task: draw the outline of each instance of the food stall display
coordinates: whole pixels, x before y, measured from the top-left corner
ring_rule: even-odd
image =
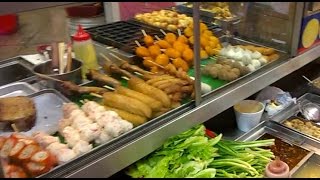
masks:
[[[184,14],[168,10],[160,10],[134,16],[135,20],[121,21],[87,29],[93,40],[118,48],[119,53],[97,52],[101,68],[88,70],[85,76],[86,80],[80,84],[74,81],[74,78],[66,79],[44,73],[31,72],[43,81],[52,81],[63,88],[57,90],[43,90],[16,96],[4,90],[9,87],[0,87],[0,123],[2,131],[0,135],[0,149],[1,163],[5,177],[49,177],[66,176],[88,172],[86,168],[95,167],[94,171],[104,172],[109,176],[127,167],[126,172],[129,176],[137,178],[160,177],[264,177],[265,166],[277,157],[289,165],[291,172],[296,172],[299,165],[316,153],[315,148],[320,147],[317,138],[319,138],[318,125],[300,118],[288,119],[297,114],[291,113],[290,117],[281,117],[280,123],[276,123],[277,116],[270,121],[261,123],[254,129],[260,128],[267,132],[256,137],[253,129],[235,141],[225,139],[223,135],[210,134],[204,125],[195,126],[228,108],[234,102],[253,94],[254,89],[247,87],[247,91],[226,104],[221,92],[236,93],[240,89],[264,74],[270,78],[272,70],[281,67],[292,67],[291,72],[305,64],[291,65],[295,59],[288,60],[290,52],[264,44],[237,37],[223,36],[211,30],[208,22],[198,22]],[[180,134],[172,130],[168,130],[166,135],[161,134],[153,141],[157,144],[144,148],[134,157],[123,156],[125,162],[107,170],[98,163],[84,167],[94,159],[107,161],[107,165],[127,147],[128,153],[135,148],[135,140],[145,143],[151,141],[143,138],[154,138],[154,132],[163,132],[165,128],[178,122],[183,126],[175,126],[179,132],[192,128]],[[218,19],[229,19],[234,17],[226,3],[205,3],[200,6],[202,10],[213,12]],[[194,56],[194,22],[199,24],[199,58]],[[207,102],[196,107],[195,102],[197,92]],[[133,61],[120,57],[121,51],[134,55]],[[289,133],[289,139],[274,133],[271,129]],[[290,139],[294,138],[301,139],[310,146],[304,146]],[[198,108],[207,108],[202,115],[195,116]],[[202,92],[198,92],[195,83],[199,80]],[[70,51],[67,60],[73,61]],[[61,74],[73,72],[71,68]],[[200,80],[196,79],[196,73],[200,73]],[[255,85],[259,88],[268,82]],[[195,68],[199,62],[201,69]],[[290,74],[288,69],[283,75]],[[77,170],[84,168],[83,172]]]
[[[219,19],[230,19],[235,17],[235,15],[230,12],[230,10],[228,2],[202,2],[204,3],[200,3],[200,10],[203,11],[207,12],[212,13],[213,17]],[[192,3],[189,3],[185,4],[186,7],[191,8],[193,7]]]
[[[177,31],[175,30],[185,28],[190,25],[193,21],[192,17],[189,17],[184,14],[180,14],[176,12],[168,10],[162,10],[158,11],[154,11],[149,13],[137,14],[135,15],[135,19],[154,26],[172,31]]]

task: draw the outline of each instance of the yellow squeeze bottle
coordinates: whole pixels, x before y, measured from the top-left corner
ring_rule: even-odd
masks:
[[[99,66],[97,61],[96,52],[91,39],[90,35],[85,31],[83,29],[81,25],[78,25],[78,29],[76,33],[73,37],[73,48],[75,55],[76,59],[77,59],[83,62],[82,69],[82,78],[86,80],[86,75],[89,71],[89,69],[93,69],[97,70]]]

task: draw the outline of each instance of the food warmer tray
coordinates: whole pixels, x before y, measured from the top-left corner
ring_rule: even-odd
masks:
[[[0,98],[2,97],[6,97],[23,96],[27,96],[38,91],[36,88],[25,82],[15,82],[17,83],[13,83],[5,85],[0,87]]]
[[[280,139],[285,142],[291,144],[293,144],[302,148],[306,150],[310,151],[292,170],[291,168],[290,174],[294,174],[301,166],[305,164],[308,159],[309,159],[315,154],[319,155],[320,153],[320,143],[309,137],[292,130],[292,129],[287,128],[273,121],[264,121],[243,135],[236,139],[238,141],[251,141],[259,139],[259,138],[265,134],[269,134]]]
[[[222,34],[222,29],[217,25],[213,23],[212,24],[212,19],[210,20],[202,16],[200,18],[202,22],[206,24],[209,30],[216,34],[218,34],[216,33]],[[180,14],[184,14],[190,17],[192,17],[192,13],[187,12],[183,12],[178,10],[174,7],[169,7],[171,8],[166,8],[166,10],[174,11]],[[154,28],[158,28],[159,29],[160,27],[155,26],[142,21],[136,20],[138,19],[133,18],[132,21],[154,27]],[[180,29],[182,34],[184,29]],[[165,29],[168,31],[170,30]],[[172,32],[174,31],[169,31]],[[176,33],[175,31],[174,33]]]
[[[143,41],[143,35],[141,30],[145,30],[147,34],[153,36],[153,38],[156,34],[159,38],[163,38],[164,36],[158,28],[137,22],[132,20],[126,21],[119,21],[107,24],[86,29],[87,32],[91,35],[92,39],[98,42],[112,46],[129,53],[135,54],[135,49],[137,46],[135,40],[139,41],[139,43],[143,46],[145,45]],[[169,31],[164,30],[168,33]]]
[[[0,61],[0,86],[1,86],[16,82],[28,82],[30,83],[36,80],[36,78],[32,71],[33,64],[32,64],[26,60],[18,56],[19,57],[15,57],[8,59]]]
[[[270,63],[268,63],[262,66],[258,69],[253,72],[252,72],[240,77],[237,79],[233,81],[231,81],[213,90],[201,96],[206,99],[210,99],[210,96],[213,96],[215,92],[219,91],[226,87],[231,85],[236,82],[244,81],[247,77],[253,77],[266,69],[271,67],[276,63],[286,60],[290,57],[289,56],[286,52],[275,49],[275,50],[279,55],[279,59]],[[264,47],[268,47],[255,42],[253,42],[247,41],[236,37],[232,37],[222,36],[219,38],[223,47],[227,47],[229,45],[234,45],[232,46],[239,45],[250,45]]]
[[[311,83],[308,83],[308,85],[310,88],[310,92],[315,94],[320,95],[320,88],[319,88],[315,86]],[[320,81],[320,77],[319,77],[314,80],[313,81],[313,82],[318,81]]]
[[[300,114],[299,105],[297,104],[292,104],[283,110],[282,112],[270,117],[270,120],[284,127],[285,128],[291,129],[291,130],[315,140],[316,141],[320,143],[320,139],[317,138],[294,129],[286,126],[286,125],[283,124],[288,120],[292,120],[294,117],[303,121],[308,121],[298,115]],[[298,98],[297,102],[309,101],[318,105],[320,105],[320,96],[314,94],[308,93],[307,93],[299,98]],[[317,124],[315,124],[315,126],[320,126]]]
[[[208,11],[203,10],[199,9],[200,17],[204,20],[208,22],[211,22],[215,20],[223,22],[231,22],[239,20],[240,18],[236,16],[227,19],[227,18],[222,19],[216,18],[216,14],[213,13]],[[189,14],[191,17],[193,13],[193,8],[190,8],[186,6],[186,2],[185,4],[179,5],[174,8],[179,12],[187,14]]]
[[[22,133],[30,136],[34,132],[39,131],[43,131],[52,134],[58,131],[58,121],[63,117],[62,108],[63,103],[71,102],[67,98],[57,91],[53,89],[46,89],[34,93],[27,96],[31,98],[32,98],[35,104],[36,112],[36,121],[35,126],[32,127],[29,131],[25,132],[20,132]],[[2,135],[6,136],[11,134],[13,130],[9,129],[11,130],[5,130],[0,133],[0,135]]]

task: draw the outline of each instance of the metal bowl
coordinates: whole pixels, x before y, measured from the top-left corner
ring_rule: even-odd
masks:
[[[82,82],[81,72],[82,62],[76,59],[73,59],[72,62],[71,71],[67,73],[65,73],[59,74],[55,72],[53,67],[51,61],[47,61],[43,63],[37,65],[33,68],[33,72],[36,73],[44,75],[61,80],[65,81],[69,81],[73,82],[77,84],[81,84]],[[54,88],[60,90],[62,89],[61,84],[61,83],[51,80],[40,78],[42,77],[38,76],[41,85],[48,88]]]

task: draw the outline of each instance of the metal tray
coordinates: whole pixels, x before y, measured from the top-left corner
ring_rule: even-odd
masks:
[[[310,88],[310,92],[315,94],[320,95],[320,88],[319,88],[315,86],[311,83],[308,83],[308,84]],[[320,77],[319,77],[314,80],[313,81],[313,82],[318,81],[320,81]]]
[[[210,30],[214,33],[218,33],[222,34],[221,32],[222,30],[219,26],[213,23],[212,22],[212,18],[209,19],[205,17],[201,16],[200,19],[202,22],[206,24],[209,30]],[[169,7],[171,8],[166,8],[166,10],[174,11],[180,14],[185,14],[187,16],[192,17],[192,13],[189,12],[179,11],[179,9],[175,7]],[[146,22],[137,20],[138,19],[133,19],[134,21],[148,25],[156,28],[160,28],[160,27],[150,24]],[[180,29],[182,32],[183,33],[184,28]],[[166,30],[171,32],[173,32],[167,29]],[[176,33],[178,32],[174,32],[172,33]]]
[[[298,104],[293,104],[283,110],[282,112],[270,117],[270,120],[275,122],[285,127],[286,128],[291,129],[291,130],[308,137],[320,143],[320,139],[304,133],[284,125],[285,122],[288,121],[292,120],[293,118],[297,118],[302,120],[303,121],[307,121],[299,116],[300,113],[299,106]],[[320,96],[314,94],[308,93],[307,93],[296,100],[299,102],[304,101],[306,100],[319,105],[320,105]],[[314,125],[319,127],[319,126],[318,122],[317,124],[312,122]]]
[[[0,86],[1,86],[15,82],[30,82],[34,80],[35,80],[35,76],[32,72],[32,64],[26,60],[20,57],[16,57],[12,58],[0,61]]]
[[[215,92],[220,90],[225,87],[228,86],[234,82],[243,80],[244,79],[250,76],[251,77],[255,75],[263,69],[268,67],[275,63],[279,62],[280,61],[287,60],[289,56],[286,52],[275,49],[275,50],[279,55],[279,59],[270,63],[268,63],[262,66],[258,69],[253,72],[252,72],[240,77],[237,79],[233,81],[231,81],[217,88],[212,90],[212,91],[202,95],[203,98],[205,98],[211,95]],[[221,36],[219,38],[222,45],[224,47],[230,44],[234,46],[235,45],[251,45],[263,47],[268,47],[257,43],[244,40],[239,38],[233,37]]]
[[[129,20],[127,21],[121,21],[115,22],[100,26],[98,26],[86,29],[87,32],[91,35],[92,39],[98,42],[112,46],[120,49],[126,52],[135,53],[135,49],[137,46],[135,40],[139,41],[139,43],[143,46],[145,45],[143,41],[143,35],[141,30],[145,30],[147,34],[153,36],[157,35],[159,38],[163,38],[164,36],[159,29],[153,27],[145,24],[139,23],[135,23],[137,21]]]
[[[36,88],[25,82],[15,82],[17,83],[13,83],[6,85],[0,87],[0,98],[2,97],[6,97],[23,96],[27,96],[38,91]]]
[[[216,18],[217,15],[214,13],[204,10],[200,8],[200,12],[199,10],[200,16],[201,18],[206,20],[207,22],[211,22],[217,20],[223,22],[229,22],[236,21],[240,19],[239,17],[235,16],[231,18],[223,18],[225,19]],[[176,8],[179,12],[184,13],[190,14],[191,17],[193,13],[193,8],[187,7],[187,3],[185,4],[184,4],[176,6]]]
[[[250,141],[259,139],[261,136],[267,133],[281,139],[282,140],[287,143],[296,145],[300,147],[309,151],[311,152],[303,158],[290,172],[292,174],[296,172],[314,153],[319,154],[320,152],[320,143],[309,137],[295,131],[289,128],[285,127],[278,123],[273,121],[263,121],[257,126],[235,140],[240,141]]]
[[[308,163],[312,163],[318,165],[316,166],[320,166],[320,156],[317,154],[313,154],[309,159],[298,168],[296,172],[291,175],[291,177],[296,178],[300,178],[296,176],[299,171],[303,170]],[[320,177],[316,177],[312,175],[309,177],[307,177],[308,178],[312,177],[313,178],[318,178]],[[307,178],[306,177],[302,177],[305,178]]]
[[[30,129],[29,131],[25,132],[20,132],[27,135],[32,135],[33,132],[39,131],[43,131],[52,134],[58,131],[58,122],[63,116],[62,107],[63,103],[70,102],[68,99],[61,94],[55,90],[51,89],[45,89],[47,90],[42,90],[38,92],[28,95],[28,97],[32,98],[35,104],[36,108],[36,114],[37,112],[35,126]],[[7,136],[11,134],[13,130],[9,130],[1,132],[0,131],[0,135]]]
[[[282,112],[270,117],[270,120],[277,122],[281,124],[286,120],[293,116],[298,116],[299,113],[299,111],[300,113],[298,104],[291,104],[291,105],[284,109]],[[297,102],[305,101],[306,100],[316,104],[320,105],[320,96],[314,94],[308,93],[305,94],[297,99]]]

